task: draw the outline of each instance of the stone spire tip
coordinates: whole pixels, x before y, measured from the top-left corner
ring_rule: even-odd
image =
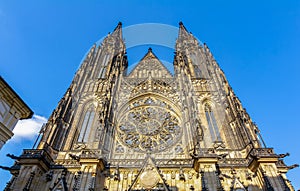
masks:
[[[118,22],[118,24],[114,30],[114,31],[118,30],[122,28],[122,22]]]
[[[179,24],[179,28],[185,30],[183,31],[187,31],[187,30],[182,21],[180,21]]]
[[[112,33],[112,36],[119,37],[121,40],[122,38],[122,22],[118,22],[118,25],[117,25]]]

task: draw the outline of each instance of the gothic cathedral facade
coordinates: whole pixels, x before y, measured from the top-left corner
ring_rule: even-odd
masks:
[[[286,176],[287,171],[293,167],[285,165],[282,158],[287,155],[274,153],[273,148],[266,148],[260,136],[258,128],[252,120],[233,91],[221,69],[207,46],[199,43],[195,37],[180,23],[173,64],[174,74],[170,73],[150,48],[133,70],[129,72],[125,44],[122,35],[122,26],[120,22],[113,32],[106,37],[100,45],[94,45],[89,51],[77,72],[70,86],[44,126],[42,135],[36,149],[25,149],[19,157],[15,157],[16,163],[9,169],[13,175],[5,190],[53,190],[57,191],[78,190],[140,191],[145,190],[186,191],[190,190],[201,191],[229,191],[234,190],[263,191],[290,191],[294,190]]]

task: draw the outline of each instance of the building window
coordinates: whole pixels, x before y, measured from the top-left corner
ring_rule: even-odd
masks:
[[[190,56],[194,71],[195,75],[195,77],[199,77],[198,78],[202,77],[202,72],[201,72],[198,59],[195,54],[191,54]]]
[[[221,140],[219,130],[217,124],[217,122],[213,111],[210,105],[209,104],[205,104],[204,110],[205,108],[205,113],[209,129],[211,135],[212,141],[219,141]]]
[[[78,142],[88,142],[89,135],[91,130],[91,127],[93,123],[95,112],[93,107],[92,106],[86,111],[83,122],[82,123],[81,130],[78,138]]]
[[[195,77],[199,77],[197,78],[203,77],[202,73],[200,69],[200,66],[196,65],[193,65],[195,74]]]
[[[98,78],[105,78],[107,67],[110,59],[110,55],[106,54],[105,53],[103,60],[99,73]]]

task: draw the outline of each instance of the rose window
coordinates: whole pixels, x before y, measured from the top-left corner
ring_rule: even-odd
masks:
[[[117,134],[119,139],[122,143],[136,151],[145,152],[158,152],[163,150],[177,142],[181,134],[181,128],[179,123],[179,119],[171,107],[164,102],[159,101],[152,98],[149,98],[145,100],[141,100],[138,102],[134,102],[124,115],[122,116],[119,124],[117,130]]]

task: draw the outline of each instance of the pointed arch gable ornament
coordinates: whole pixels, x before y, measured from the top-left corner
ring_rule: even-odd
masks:
[[[166,184],[165,180],[163,178],[159,172],[157,167],[154,162],[152,158],[151,158],[148,153],[146,157],[144,163],[133,182],[132,183],[129,188],[128,191],[134,191],[135,187],[137,187],[138,183],[146,190],[151,189],[159,186],[161,189],[161,187],[166,191],[170,191],[170,190]]]

